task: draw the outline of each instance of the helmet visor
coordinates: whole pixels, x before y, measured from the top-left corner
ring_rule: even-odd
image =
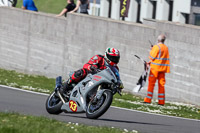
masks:
[[[107,53],[107,58],[111,61],[117,64],[118,64],[120,57],[121,56],[112,56],[108,54]]]

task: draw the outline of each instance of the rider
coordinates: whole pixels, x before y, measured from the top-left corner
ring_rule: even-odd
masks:
[[[105,61],[111,65],[111,66],[115,66],[119,71],[119,69],[117,65],[120,59],[120,54],[119,50],[118,50],[114,48],[107,48],[105,52],[105,55],[96,55],[91,58],[87,63],[83,65],[83,68],[78,70],[74,72],[70,78],[68,79],[66,83],[64,83],[63,90],[61,93],[65,92],[69,89],[72,89],[72,83],[76,83],[75,84],[79,82],[86,77],[88,73],[91,73],[97,69],[104,70],[102,69],[106,69],[105,62]],[[122,89],[124,88],[122,83],[120,83],[119,85],[120,87],[118,88]]]

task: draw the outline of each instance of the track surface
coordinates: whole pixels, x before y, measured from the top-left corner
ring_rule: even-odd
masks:
[[[198,120],[185,119],[173,117],[169,117],[165,116],[146,113],[111,107],[103,116],[96,120],[87,119],[84,113],[63,113],[59,115],[51,115],[46,112],[45,107],[45,103],[48,96],[44,94],[32,93],[18,90],[13,88],[13,89],[6,87],[0,86],[0,111],[3,112],[7,111],[12,112],[18,112],[22,114],[25,114],[39,116],[44,116],[62,121],[68,122],[79,123],[87,125],[100,126],[104,126],[115,127],[123,129],[128,129],[129,131],[136,130],[142,133],[200,133],[200,121]]]

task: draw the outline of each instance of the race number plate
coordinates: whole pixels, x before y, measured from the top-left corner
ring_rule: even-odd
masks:
[[[78,111],[77,110],[77,105],[75,101],[71,100],[69,102],[69,108],[74,112]]]

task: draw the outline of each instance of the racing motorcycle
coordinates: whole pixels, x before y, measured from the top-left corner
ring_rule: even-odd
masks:
[[[90,119],[96,119],[101,116],[107,111],[111,104],[113,99],[113,95],[117,93],[121,95],[121,91],[119,85],[121,81],[118,69],[117,68],[110,65],[105,61],[106,69],[102,70],[96,69],[93,73],[89,73],[84,79],[77,84],[73,84],[73,89],[68,91],[64,94],[61,94],[59,90],[65,85],[62,82],[62,77],[60,76],[56,78],[56,84],[55,91],[50,94],[46,101],[46,109],[48,113],[53,114],[59,114],[63,112],[67,113],[68,112],[72,113],[79,112],[84,112],[86,113],[86,117]]]

